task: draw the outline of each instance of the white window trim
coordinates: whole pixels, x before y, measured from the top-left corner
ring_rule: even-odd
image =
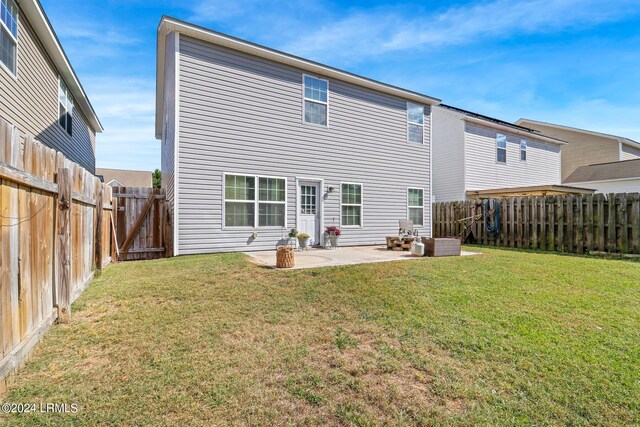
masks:
[[[522,162],[526,162],[527,160],[528,143],[526,139],[522,139],[520,140],[519,153],[519,160]],[[525,154],[525,158],[523,161],[522,156],[522,152],[526,153]],[[524,143],[524,151],[522,148],[522,143]]]
[[[58,76],[58,91],[57,114],[58,118],[57,122],[59,127],[63,129],[64,133],[70,138],[74,137],[73,136],[73,118],[75,107],[75,101],[67,85],[64,81],[61,76]],[[71,95],[72,112],[71,110],[72,120],[72,126],[71,133],[68,132],[66,128],[60,125],[60,115],[59,110],[60,104],[60,98],[61,82],[64,83],[67,90],[67,94],[65,96],[66,100]],[[64,110],[68,113],[67,105]]]
[[[223,172],[222,179],[222,230],[279,230],[286,229],[288,224],[287,210],[288,192],[288,183],[286,177],[249,174],[247,173]],[[254,177],[256,185],[255,192],[255,200],[253,200],[255,207],[254,226],[242,226],[238,227],[226,225],[226,202],[247,203],[247,204],[253,202],[249,200],[225,199],[225,188],[226,176],[235,176]],[[259,201],[259,178],[267,178],[284,180],[285,186],[285,201]],[[281,204],[285,206],[284,213],[284,226],[259,226],[259,203],[277,204]]]
[[[425,145],[424,128],[424,105],[406,101],[406,106],[406,139],[407,143]],[[422,107],[423,111],[423,124],[411,122],[409,119],[409,107],[410,105]],[[420,126],[422,130],[422,142],[420,143],[415,142],[409,140],[409,125]]]
[[[364,187],[362,183],[352,182],[344,182],[340,181],[340,210],[339,214],[340,222],[340,228],[351,229],[360,229],[364,228]],[[342,194],[342,189],[343,185],[359,185],[361,190],[361,203],[357,204],[343,203]],[[342,206],[360,206],[360,225],[343,225],[342,220]]]
[[[426,212],[424,204],[425,200],[425,196],[426,192],[424,188],[414,187],[408,187],[406,193],[406,214],[407,220],[410,220],[410,208],[412,208],[417,209],[422,208],[423,212],[422,219],[422,224],[414,224],[414,226],[417,225],[420,227],[424,227],[425,225],[425,212]],[[417,206],[413,206],[409,205],[409,191],[411,190],[420,190],[422,191],[423,199],[423,204],[421,207]]]
[[[507,163],[507,148],[508,140],[506,135],[500,133],[496,133],[495,142],[494,141],[495,147],[495,160],[496,164],[501,164],[506,165]],[[505,152],[505,161],[503,162],[498,160],[498,150],[504,150]],[[501,136],[505,138],[505,146],[504,148],[498,147],[498,137]]]
[[[18,63],[19,45],[19,41],[18,37],[14,36],[11,32],[7,25],[0,18],[0,25],[4,29],[11,39],[15,42],[16,46],[15,59],[15,72],[9,69],[4,63],[0,61],[0,68],[2,68],[15,80],[17,80],[18,72]],[[16,21],[18,33],[19,36],[20,23],[19,20],[19,7],[16,13]]]
[[[323,79],[319,77],[310,74],[302,73],[302,115],[301,119],[303,124],[323,128],[329,128],[329,114],[330,109],[329,105],[330,97],[330,83],[327,79]],[[320,101],[306,98],[305,91],[305,77],[309,77],[317,79],[326,82],[327,86],[327,101],[325,102]],[[305,101],[307,101],[327,106],[326,107],[326,125],[316,123],[306,122],[305,119],[306,108],[305,105]]]

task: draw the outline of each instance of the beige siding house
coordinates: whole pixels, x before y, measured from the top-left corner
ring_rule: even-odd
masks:
[[[61,152],[93,173],[95,169],[95,134],[104,130],[51,25],[38,0],[3,0],[1,4],[0,25],[0,116],[20,129],[35,136],[42,143]]]
[[[515,124],[532,129],[545,135],[567,141],[566,145],[562,146],[562,182],[568,182],[568,177],[580,167],[595,164],[637,159],[640,158],[640,143],[623,137],[555,124],[526,119],[520,119]]]
[[[560,168],[561,162],[560,149],[565,143],[560,140],[541,135],[519,126],[446,105],[440,105],[433,108],[433,194],[435,202],[466,200],[481,191],[485,194],[511,194],[513,189],[526,193],[526,188],[535,187],[537,191],[560,191],[557,186],[561,183]]]
[[[128,170],[97,168],[96,171],[96,175],[102,178],[102,181],[113,187],[143,187],[148,188],[152,187],[152,172],[148,171]]]

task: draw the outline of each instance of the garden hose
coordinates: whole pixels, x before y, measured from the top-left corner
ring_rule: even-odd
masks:
[[[484,209],[485,215],[485,227],[487,235],[498,236],[500,229],[500,207],[498,201],[495,199],[488,199],[485,203]]]

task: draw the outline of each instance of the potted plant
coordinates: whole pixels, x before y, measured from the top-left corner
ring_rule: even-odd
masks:
[[[309,244],[310,239],[311,235],[304,233],[299,233],[298,235],[297,233],[298,242],[301,249],[307,249]]]
[[[335,226],[330,226],[326,228],[325,234],[329,237],[330,243],[332,248],[337,248],[338,246],[339,237],[341,236],[341,231],[339,227]]]
[[[296,228],[293,228],[289,231],[288,236],[288,244],[295,246],[296,238],[298,234],[298,232]]]

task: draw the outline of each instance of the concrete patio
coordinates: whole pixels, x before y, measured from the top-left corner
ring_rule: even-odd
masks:
[[[333,266],[349,265],[407,260],[407,261],[425,259],[429,258],[411,256],[411,252],[405,251],[395,251],[387,250],[385,245],[379,246],[366,246],[344,247],[336,249],[327,249],[313,248],[306,251],[297,250],[295,253],[295,267],[292,269],[300,269]],[[276,259],[275,250],[268,251],[246,252],[253,260],[260,264],[276,269],[275,262]],[[480,253],[462,251],[461,256],[477,255]]]

